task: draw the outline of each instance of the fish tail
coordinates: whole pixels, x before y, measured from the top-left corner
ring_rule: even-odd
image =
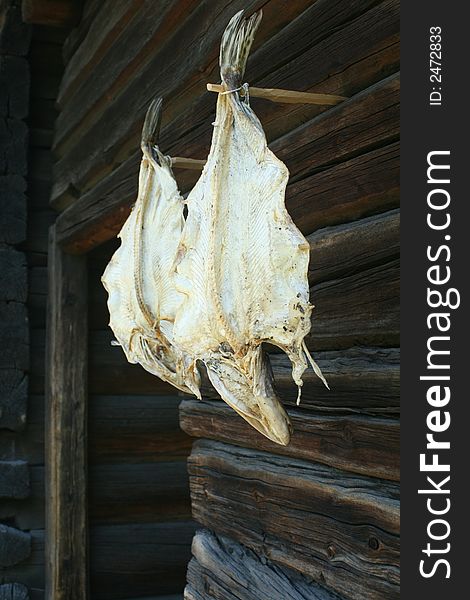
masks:
[[[143,126],[141,138],[141,148],[144,155],[153,158],[155,158],[154,148],[157,144],[159,134],[161,119],[163,98],[157,96],[151,103],[147,111]]]
[[[262,17],[262,12],[261,10],[254,13],[248,18],[243,17],[244,11],[240,11],[232,17],[224,32],[221,44],[219,61],[221,70],[221,76],[224,83],[231,89],[240,86],[245,70],[248,57],[254,38],[256,32]]]

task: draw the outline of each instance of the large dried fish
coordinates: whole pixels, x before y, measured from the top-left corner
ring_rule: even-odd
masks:
[[[220,55],[221,77],[227,93],[219,94],[211,149],[201,177],[187,199],[188,215],[183,232],[180,251],[182,258],[177,267],[177,289],[186,296],[177,311],[173,333],[177,344],[206,365],[209,378],[223,399],[254,427],[273,441],[285,445],[290,441],[290,421],[275,393],[269,361],[262,348],[263,341],[277,346],[287,353],[293,365],[293,379],[300,388],[308,357],[318,375],[324,379],[305,346],[304,337],[309,332],[311,310],[307,273],[309,257],[309,245],[286,211],[284,198],[288,175],[288,169],[269,149],[260,123],[248,104],[239,97],[247,57],[262,14],[258,12],[246,20],[240,12],[232,18],[223,36]]]
[[[143,155],[140,168],[138,197],[130,215],[120,232],[121,246],[113,256],[102,277],[102,281],[109,295],[108,304],[110,315],[110,325],[129,362],[139,363],[148,371],[185,392],[192,393],[199,397],[200,378],[194,360],[174,344],[172,333],[176,311],[184,296],[175,289],[174,278],[174,264],[184,222],[183,214],[184,202],[179,193],[171,168],[171,161],[160,152],[155,139],[158,132],[162,101],[158,98],[149,108],[143,128],[141,146]]]

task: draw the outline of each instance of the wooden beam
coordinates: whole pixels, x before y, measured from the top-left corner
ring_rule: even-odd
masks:
[[[306,92],[291,90],[268,88],[248,87],[249,96],[261,98],[274,102],[292,104],[300,103],[304,104],[325,105],[335,105],[347,99],[347,97],[337,95]],[[207,83],[207,89],[209,92],[224,93],[228,93],[224,85]],[[246,95],[242,89],[240,92],[242,96]]]
[[[202,160],[182,157],[171,157],[171,166],[174,168],[190,169],[191,170],[201,171],[206,163],[206,160]]]
[[[87,596],[87,446],[86,432],[87,412],[87,273],[86,258],[66,255],[57,244],[55,226],[50,228],[49,253],[49,292],[46,343],[46,406],[45,411],[46,485],[46,597],[52,600],[85,600]]]
[[[301,409],[289,408],[288,413],[294,428],[293,436],[288,446],[283,447],[275,444],[260,434],[256,434],[246,422],[222,401],[206,400],[184,400],[180,406],[180,423],[183,430],[195,437],[215,440],[328,465],[346,471],[399,482],[400,472],[400,456],[399,449],[400,429],[398,420],[368,417],[357,415],[327,415],[306,411],[301,404]]]
[[[23,0],[22,5],[22,16],[24,21],[32,24],[66,28],[74,25],[79,21],[81,14],[81,3],[76,0]]]

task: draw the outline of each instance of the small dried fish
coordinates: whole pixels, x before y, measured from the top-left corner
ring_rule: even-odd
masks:
[[[174,264],[184,222],[183,212],[184,202],[179,192],[171,168],[171,160],[162,154],[156,144],[156,138],[159,128],[162,100],[157,98],[151,105],[147,113],[143,129],[141,146],[143,155],[140,168],[138,197],[131,213],[120,232],[121,246],[114,254],[102,277],[102,281],[109,295],[108,304],[110,315],[110,325],[129,362],[139,363],[148,371],[187,393],[192,393],[200,398],[200,377],[194,360],[174,344],[172,333],[176,311],[184,296],[175,289],[174,278]]]

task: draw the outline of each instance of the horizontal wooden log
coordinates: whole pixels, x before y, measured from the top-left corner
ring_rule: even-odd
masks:
[[[2,275],[2,286],[0,290],[0,299],[6,301],[26,302],[27,296],[27,267],[25,254],[12,248],[0,248],[0,272]]]
[[[199,530],[195,535],[192,545],[193,558],[188,565],[187,584],[185,591],[185,600],[257,600],[264,598],[290,600],[338,600],[337,596],[316,583],[289,569],[281,568],[227,537],[218,536],[206,530]]]
[[[305,235],[324,227],[340,224],[397,207],[399,202],[399,143],[392,143],[338,164],[288,185],[286,196],[286,205],[294,221]]]
[[[28,391],[28,378],[23,370],[13,368],[0,369],[0,429],[7,429],[15,431],[20,431],[25,427],[26,419]]]
[[[400,333],[400,313],[399,309],[400,295],[400,272],[398,260],[393,260],[383,265],[379,265],[349,276],[321,283],[312,287],[310,298],[315,307],[312,316],[312,329],[307,338],[310,347],[316,350],[345,348],[364,345],[389,347],[399,345]]]
[[[70,27],[77,23],[80,18],[81,10],[81,3],[77,0],[22,0],[22,17],[25,22],[37,25],[42,25],[54,27]]]
[[[30,534],[8,526],[0,524],[0,567],[9,567],[17,564],[26,559],[31,554],[31,536]]]
[[[190,558],[190,547],[195,527],[195,523],[182,521],[170,523],[134,525],[101,526],[92,528],[90,538],[91,570],[90,584],[94,597],[100,600],[116,600],[139,596],[173,594],[181,590],[184,586],[187,564]]]
[[[27,588],[23,585],[19,583],[10,584],[0,585],[0,600],[30,600]]]
[[[177,397],[115,396],[92,396],[89,401],[89,459],[92,464],[114,462],[127,463],[182,460],[189,454],[193,440],[180,429],[178,419],[178,406],[182,399]]]
[[[197,521],[221,534],[232,538],[276,563],[299,571],[352,600],[395,599],[399,597],[399,517],[398,486],[381,480],[364,478],[311,463],[209,441],[197,441],[188,462],[193,513]]]
[[[173,99],[165,113],[162,134],[162,146],[175,155],[204,158],[211,132],[210,124],[213,107],[204,99],[204,111],[199,103],[191,103],[194,97],[200,96],[201,84],[205,85],[209,71],[214,69],[221,31],[228,20],[225,12],[221,12],[216,24],[212,16],[210,36],[205,35],[203,48],[198,40],[198,52],[192,53],[189,46],[187,62],[173,65],[169,54],[175,54],[171,45],[154,57],[142,72],[137,72],[116,103],[103,105],[107,110],[105,119],[99,110],[93,113],[93,120],[87,119],[86,128],[77,126],[75,135],[64,135],[68,147],[58,150],[62,156],[56,166],[56,178],[52,199],[54,206],[64,208],[73,198],[67,198],[68,191],[79,190],[81,196],[114,168],[138,146],[139,132],[146,107],[155,93],[154,85],[155,69],[159,71],[160,93]],[[292,43],[286,45],[282,63],[291,64],[283,70],[285,81],[276,81],[276,87],[317,92],[328,92],[349,96],[397,69],[398,52],[389,50],[398,31],[397,2],[391,0],[367,12],[368,18],[353,18],[348,28],[341,26],[351,18],[351,12],[357,15],[358,7],[374,4],[370,2],[354,2],[350,12],[345,10],[344,3],[335,3],[333,14],[328,13],[329,20],[319,16],[322,7],[317,6],[315,14],[309,14],[311,28],[320,20],[312,39],[300,38],[303,45],[310,44],[308,58],[304,56],[304,46],[294,48]],[[260,115],[270,139],[280,136],[306,120],[306,114],[297,115],[294,121],[286,119],[284,112],[276,112],[268,126],[261,110]],[[338,88],[344,87],[344,82],[352,80],[356,83],[347,94],[340,90],[326,90],[322,89],[331,78],[331,71],[337,71],[339,63],[343,68],[335,78]],[[266,74],[266,60],[270,66],[270,72],[275,73],[279,68],[266,53],[259,70]],[[254,55],[250,66],[250,83],[256,84],[256,60]],[[310,68],[313,59],[316,63],[319,55],[324,56],[320,71]],[[308,62],[309,68],[304,68],[299,76],[299,57]],[[136,110],[131,115],[121,106],[127,106],[133,101]],[[329,35],[333,38],[331,46],[326,46],[320,41]],[[200,20],[197,24],[191,23],[191,37],[204,20]],[[349,80],[345,73],[349,65],[353,71]],[[189,101],[191,115],[182,109]],[[209,55],[213,57],[213,66],[208,68]],[[139,107],[135,106],[135,97],[139,97]],[[230,14],[237,8],[231,3]],[[270,80],[264,87],[275,86]],[[296,74],[297,81],[292,81],[292,73]],[[358,44],[357,39],[364,40],[364,44]],[[192,125],[189,132],[187,127],[189,121]],[[158,60],[158,66],[154,67],[153,62]]]
[[[117,2],[104,4],[101,0],[88,0],[82,7],[82,15],[80,20],[76,27],[70,31],[54,29],[60,32],[66,31],[67,34],[62,41],[62,51],[64,64],[68,64],[70,60],[75,54],[87,35],[91,26],[97,18],[100,12],[101,7],[108,17],[109,21],[114,13],[110,10],[110,6],[116,6]],[[102,21],[99,25],[102,25]]]
[[[398,102],[397,81],[393,79],[355,97],[336,108],[334,112],[341,110],[341,115],[328,117],[332,111],[311,121],[300,128],[301,132],[295,131],[276,143],[289,154],[307,131],[311,137],[317,136],[317,120],[322,119],[321,130],[324,136],[321,145],[323,153],[320,157],[315,146],[310,145],[305,149],[304,164],[316,165],[317,170],[322,165],[325,170],[288,185],[286,197],[287,206],[295,222],[303,232],[307,234],[318,228],[343,222],[396,206],[399,198],[399,153],[397,144],[388,145],[384,148],[376,149],[361,146],[357,129],[362,130],[364,143],[374,134],[374,117],[376,121],[377,136],[383,135],[382,144],[390,140],[390,132],[382,128],[376,113],[369,114],[378,90],[393,88],[393,102]],[[68,251],[79,252],[87,251],[116,234],[129,214],[130,206],[135,199],[138,167],[140,157],[137,153],[91,191],[60,215],[57,222],[58,240]],[[341,116],[345,123],[345,130],[350,132],[349,143],[340,143],[337,132],[337,119]],[[397,105],[392,103],[393,120],[398,128]],[[335,155],[337,160],[347,160],[343,163],[330,165]],[[350,158],[345,153],[349,150],[361,156]],[[297,175],[297,168],[294,164],[291,175]],[[341,146],[341,157],[338,149],[339,142]],[[384,92],[384,96],[390,100],[388,93]],[[392,133],[392,139],[397,133],[398,129]]]
[[[25,179],[20,175],[0,175],[0,242],[10,244],[17,244],[23,242],[26,238],[26,205],[27,207],[25,192],[27,187]]]
[[[44,590],[44,532],[40,530],[35,530],[26,535],[30,540],[30,554],[20,562],[5,569],[2,573],[2,583],[14,583],[20,581],[23,585],[27,586],[31,593],[33,589]],[[30,599],[33,600],[34,596]]]
[[[382,264],[399,255],[400,235],[400,218],[398,209],[342,225],[324,228],[307,237],[310,246],[311,256],[309,268],[309,282],[313,284],[347,275],[352,275],[366,268]]]
[[[302,410],[289,408],[288,412],[294,429],[294,433],[288,446],[284,447],[275,444],[260,434],[255,434],[252,428],[230,408],[222,402],[210,401],[185,400],[180,406],[180,421],[182,429],[194,437],[211,439],[277,454],[318,462],[346,471],[390,480],[399,481],[400,473],[399,430],[399,422],[395,420],[356,416],[327,416],[319,414],[309,414]]]
[[[1,460],[0,463],[0,499],[22,499],[27,498],[30,492],[30,486],[28,465],[25,461],[19,460],[5,461]]]
[[[23,119],[27,117],[29,110],[29,89],[30,77],[28,61],[24,58],[12,56],[0,56],[0,116],[19,119]]]

